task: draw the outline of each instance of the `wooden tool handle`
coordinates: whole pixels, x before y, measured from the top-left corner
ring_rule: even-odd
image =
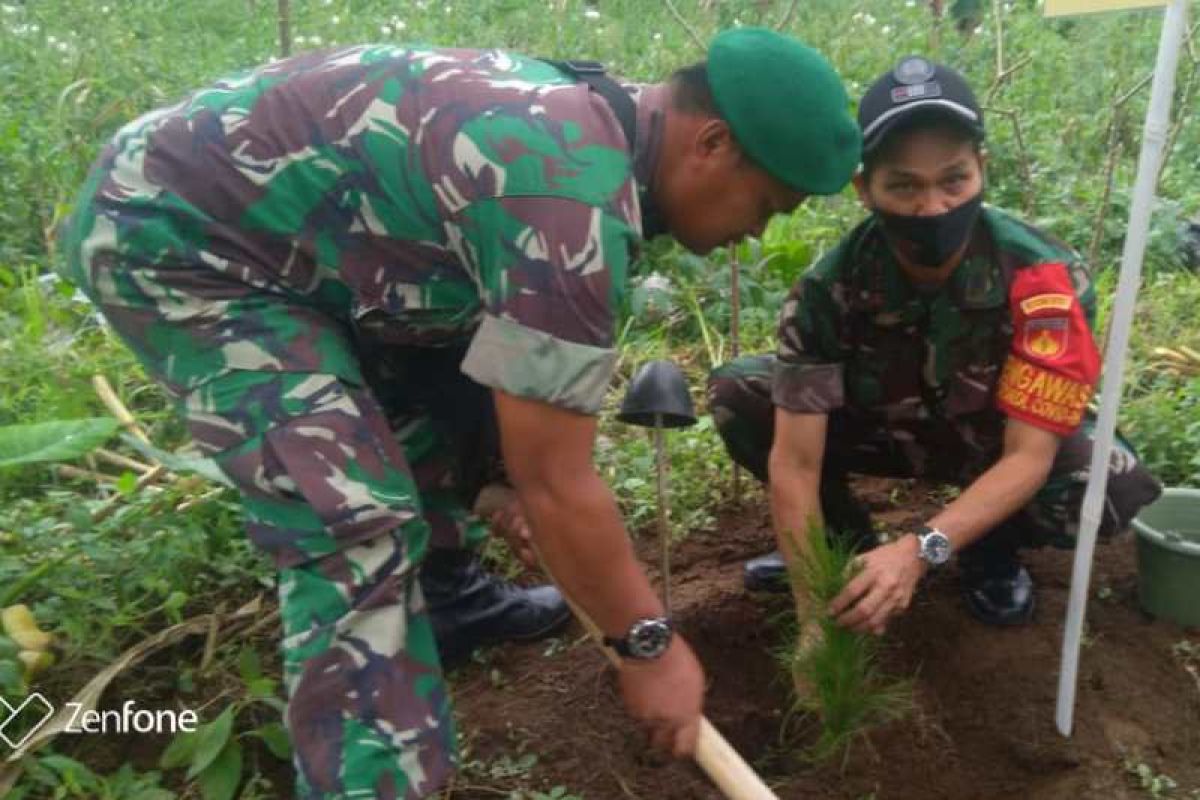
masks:
[[[729,800],[779,800],[775,794],[706,718],[702,716],[694,760]],[[505,487],[491,485],[482,490],[475,504],[475,513],[485,517],[505,507],[512,498],[512,490]],[[620,657],[610,648],[603,644],[603,633],[564,590],[563,596],[574,614],[611,663],[619,670],[622,666]],[[533,548],[545,573],[553,581],[554,577],[547,567],[535,543]]]

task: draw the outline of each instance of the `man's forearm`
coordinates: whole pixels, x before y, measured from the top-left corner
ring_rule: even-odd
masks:
[[[821,511],[819,497],[819,472],[772,459],[770,469],[769,495],[774,530],[786,562],[794,568],[796,556],[807,552],[810,546],[808,537],[809,525],[821,523]]]
[[[544,482],[534,486],[516,488],[533,536],[546,567],[564,592],[586,612],[606,635],[622,636],[637,618],[663,615],[663,606],[636,558],[611,492],[601,478],[593,472],[582,478],[574,478],[568,483]]]
[[[927,523],[942,531],[951,539],[952,547],[956,551],[979,539],[1001,522],[1015,513],[1030,501],[1045,481],[1051,465],[1043,460],[1021,453],[1014,453],[1003,457],[965,489],[963,493]]]

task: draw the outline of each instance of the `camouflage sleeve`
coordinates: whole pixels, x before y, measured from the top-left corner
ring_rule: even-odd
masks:
[[[841,312],[829,287],[809,273],[794,286],[784,304],[780,317],[777,354],[772,381],[772,400],[776,406],[798,413],[826,413],[844,405],[843,361],[844,356],[840,342]]]
[[[628,222],[596,206],[576,200],[545,196],[511,196],[481,199],[469,205],[458,216],[460,235],[451,239],[459,255],[476,276],[484,302],[484,317],[462,364],[462,371],[479,383],[511,393],[588,414],[598,413],[617,360],[614,344],[615,315],[623,296],[631,250],[638,236]]]

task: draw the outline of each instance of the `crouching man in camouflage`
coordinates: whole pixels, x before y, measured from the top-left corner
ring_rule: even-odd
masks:
[[[967,608],[987,624],[1016,624],[1031,620],[1035,587],[1017,557],[1018,548],[1072,544],[1092,449],[1092,421],[1085,410],[1099,374],[1099,356],[1092,337],[1095,298],[1087,270],[1072,250],[999,209],[982,206],[984,120],[971,90],[958,72],[911,56],[874,82],[858,108],[865,155],[854,185],[871,214],[801,277],[781,312],[777,355],[739,359],[713,372],[709,386],[711,411],[733,458],[769,484],[774,526],[786,553],[798,553],[809,519],[821,519],[862,551],[876,544],[868,515],[846,486],[846,472],[925,478],[962,486],[961,494],[918,528],[861,556],[862,569],[828,610],[853,630],[882,633],[891,618],[907,609],[921,575],[958,553]],[[1161,491],[1123,441],[1113,451],[1101,536],[1124,530],[1134,513]],[[778,552],[747,563],[746,586],[786,591],[784,559]]]
[[[859,158],[860,138],[839,80],[825,60],[798,41],[764,30],[742,29],[717,36],[705,63],[680,71],[666,83],[623,89],[592,65],[545,62],[504,52],[370,45],[306,54],[228,78],[122,128],[94,166],[65,234],[66,270],[183,410],[192,437],[242,493],[248,534],[278,565],[285,673],[299,798],[420,798],[437,791],[455,764],[455,735],[438,650],[459,656],[480,641],[537,637],[563,623],[567,611],[556,589],[520,591],[482,575],[460,548],[480,532],[468,510],[481,481],[505,474],[515,491],[508,527],[527,530],[559,582],[628,657],[619,677],[624,701],[658,745],[683,756],[696,744],[704,681],[699,663],[670,623],[635,558],[612,495],[591,463],[597,413],[615,365],[614,318],[624,298],[633,247],[644,236],[666,231],[699,254],[762,230],[772,215],[794,209],[807,195],[836,193],[848,182]]]

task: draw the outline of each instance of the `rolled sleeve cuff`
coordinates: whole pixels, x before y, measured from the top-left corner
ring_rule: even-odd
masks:
[[[799,364],[776,361],[772,375],[772,402],[778,407],[797,413],[827,413],[844,405],[844,389],[842,364]]]
[[[617,351],[562,340],[509,319],[486,314],[462,363],[461,370],[478,383],[518,396],[541,401],[560,407],[590,415],[598,414],[617,362]]]

